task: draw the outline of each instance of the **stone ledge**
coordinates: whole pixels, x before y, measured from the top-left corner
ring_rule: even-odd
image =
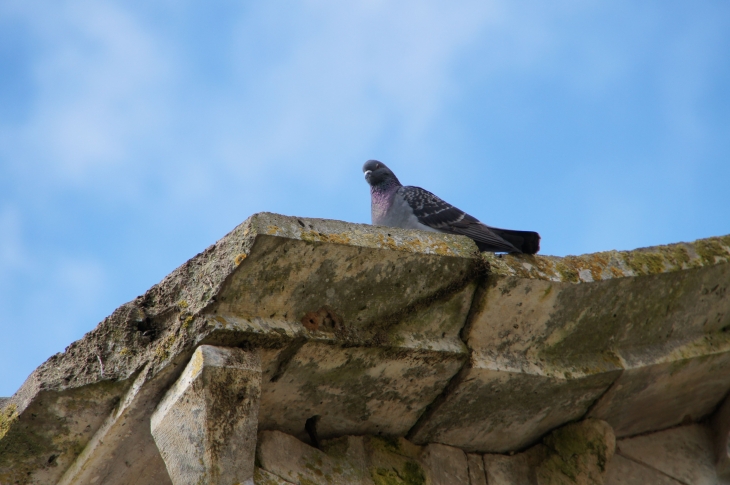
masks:
[[[517,276],[522,278],[539,279],[557,282],[584,283],[624,277],[643,276],[711,266],[721,262],[730,263],[730,235],[703,239],[690,243],[680,243],[637,249],[629,251],[609,251],[576,256],[561,257],[538,255],[496,255],[489,253],[483,253],[483,259],[489,264],[491,273],[506,276]]]
[[[534,443],[551,430],[588,414],[609,421],[619,437],[670,427],[688,419],[698,421],[710,413],[730,388],[724,377],[730,364],[730,236],[625,252],[612,252],[565,258],[479,254],[468,238],[323,220],[256,214],[135,300],[120,307],[83,338],[39,367],[13,397],[0,402],[0,482],[54,483],[68,470],[68,483],[124,483],[147,477],[161,485],[167,476],[149,430],[150,415],[200,344],[260,349],[262,372],[260,429],[281,430],[306,440],[303,422],[316,416],[323,439],[352,434],[406,434],[423,446],[435,441],[471,452],[518,451]],[[136,456],[132,467],[110,457],[121,455]]]

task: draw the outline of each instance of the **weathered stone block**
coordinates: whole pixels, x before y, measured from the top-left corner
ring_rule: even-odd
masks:
[[[428,474],[429,470],[424,467],[421,461],[423,449],[402,438],[371,437],[364,438],[364,443],[367,456],[367,468],[371,479],[375,485],[389,485],[393,484],[402,485],[425,485],[431,480]]]
[[[615,440],[612,430],[606,422],[595,420],[587,420],[577,423],[570,424],[554,431],[543,440],[543,444],[536,445],[521,454],[509,455],[485,454],[483,460],[489,485],[523,484],[528,485],[602,485],[606,472],[607,466],[614,454]]]
[[[482,455],[469,453],[467,457],[469,476],[469,485],[487,485],[486,478],[486,473],[484,467],[484,463]]]
[[[470,368],[464,370],[450,392],[412,432],[411,436],[417,444],[437,441],[472,451],[503,452],[523,448],[533,443],[551,429],[583,416],[594,401],[605,392],[621,371],[614,355],[590,347],[593,343],[585,342],[589,349],[573,352],[575,358],[569,364],[546,355],[548,349],[560,343],[565,336],[564,321],[555,322],[555,314],[561,309],[563,293],[570,291],[576,285],[514,278],[490,278],[486,285],[478,290],[472,310],[471,322],[466,331],[467,343],[472,351]]]
[[[724,401],[713,416],[711,422],[711,428],[714,432],[714,448],[716,459],[716,468],[718,476],[723,479],[730,481],[730,398],[726,397]]]
[[[618,452],[625,457],[654,469],[680,482],[695,485],[714,485],[719,483],[714,464],[714,454],[711,431],[708,427],[697,424],[692,424],[658,432],[620,440],[617,445]]]
[[[222,348],[203,345],[198,348],[178,380],[167,393],[151,417],[151,431],[174,485],[206,483],[223,485],[253,483],[255,451],[261,380],[261,366],[258,352],[232,348]]]
[[[243,319],[254,320],[264,318],[284,325],[301,324],[310,332],[323,332],[353,343],[365,342],[398,344],[398,337],[389,343],[392,326],[413,311],[427,308],[433,301],[456,292],[472,282],[482,265],[472,241],[460,237],[394,229],[384,232],[381,228],[315,219],[299,219],[267,214],[267,217],[252,218],[250,231],[256,233],[256,243],[228,279],[211,311],[219,315],[234,315]],[[463,325],[464,314],[457,322],[447,321],[447,327]]]
[[[276,475],[266,471],[260,468],[256,468],[254,475],[254,485],[289,485],[293,483],[288,481],[281,478]]]
[[[538,465],[544,460],[547,455],[546,447],[541,444],[534,446],[525,452],[517,454],[511,456],[498,454],[484,454],[483,459],[488,485],[537,485],[537,479],[536,470]]]
[[[365,453],[361,438],[354,437],[344,438],[339,447],[334,447],[336,451],[331,455],[304,443],[292,436],[278,431],[261,431],[259,435],[259,441],[257,451],[257,460],[263,469],[287,481],[298,485],[321,484],[343,485],[372,484],[368,476]]]
[[[433,444],[426,447],[419,447],[402,438],[385,438],[369,436],[364,437],[350,436],[324,441],[321,451],[303,443],[292,436],[276,431],[261,431],[259,438],[257,458],[262,469],[286,481],[300,485],[334,485],[338,484],[387,485],[481,485],[486,484],[483,465],[473,465],[470,470],[466,455],[461,450],[443,445]],[[470,483],[470,471],[477,480]],[[474,454],[473,459],[481,462],[481,457]]]
[[[623,457],[623,456],[616,454],[609,464],[607,473],[604,481],[605,485],[688,485],[671,478],[653,469]]]
[[[615,436],[610,426],[604,421],[589,419],[584,421],[567,425],[553,432],[543,441],[547,448],[547,458],[537,466],[536,473],[538,485],[560,485],[564,484],[587,485],[598,485],[603,484],[607,466],[614,455],[615,445]]]
[[[175,375],[170,373],[170,369],[158,376],[158,381],[151,386],[148,380],[152,373],[149,365],[139,372],[130,388],[72,465],[65,472],[56,485],[84,485],[88,484],[121,485],[131,484],[140,485],[173,485],[150,431],[149,415],[159,403],[167,387],[173,383]],[[122,462],[118,457],[125,457]]]
[[[450,393],[424,416],[410,435],[417,444],[435,441],[475,451],[501,452],[525,447],[552,428],[581,417],[600,396],[590,415],[609,422],[620,437],[679,424],[688,416],[696,420],[711,412],[730,387],[727,377],[730,354],[730,298],[725,297],[730,281],[730,264],[719,264],[707,267],[580,284],[493,275],[476,293],[469,326],[464,331],[472,353],[471,368],[463,372]],[[505,258],[513,263],[532,258]]]
[[[323,438],[340,436],[344,434],[378,434],[382,432],[405,435],[429,403],[433,401],[463,364],[467,355],[433,351],[415,351],[397,348],[359,347],[344,347],[321,342],[308,342],[302,346],[288,362],[276,381],[264,382],[261,402],[260,429],[279,429],[305,440],[304,425],[307,419],[314,416],[320,416],[317,425],[319,436]]]
[[[425,446],[421,459],[431,478],[432,485],[469,485],[469,469],[466,454],[460,449],[440,444],[433,443]]]
[[[711,413],[727,392],[730,382],[727,376],[730,372],[730,352],[712,354],[708,349],[706,354],[691,358],[671,360],[656,364],[627,369],[610,389],[591,410],[590,416],[608,421],[613,426],[618,437],[633,435],[676,425],[683,422],[700,420]]]
[[[581,417],[592,403],[610,384],[615,376],[607,373],[570,380],[562,378],[511,372],[474,367],[464,370],[456,387],[415,432],[412,436],[413,442],[422,443],[436,441],[464,448],[469,451],[505,452],[530,446],[549,430]]]

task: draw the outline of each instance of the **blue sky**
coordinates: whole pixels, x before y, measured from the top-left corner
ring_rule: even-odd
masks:
[[[544,254],[564,255],[662,244],[730,233],[730,3],[723,1],[476,1],[470,2],[386,1],[142,2],[2,0],[0,10],[0,396],[11,395],[35,367],[91,329],[118,306],[141,293],[257,211],[369,223],[369,194],[360,169],[364,161],[374,157],[387,163],[405,184],[423,186],[491,225],[540,231]]]

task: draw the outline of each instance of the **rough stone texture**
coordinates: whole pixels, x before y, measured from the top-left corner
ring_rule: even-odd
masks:
[[[535,446],[523,453],[516,454],[511,456],[498,454],[485,454],[483,458],[487,479],[487,485],[512,485],[516,484],[533,485],[537,485],[537,466],[547,457],[547,449],[540,444]]]
[[[275,382],[264,383],[260,429],[279,429],[304,439],[304,423],[310,417],[319,416],[317,429],[320,436],[324,438],[340,436],[344,434],[377,434],[381,432],[405,435],[429,403],[435,399],[466,360],[464,355],[424,351],[406,352],[399,349],[350,347],[344,348],[317,342],[305,343],[288,363],[286,369]]]
[[[440,444],[433,443],[426,446],[421,459],[430,476],[432,485],[469,485],[469,469],[466,454],[460,449]]]
[[[620,455],[616,455],[609,464],[605,481],[605,485],[688,485],[673,479],[653,469],[623,457]]]
[[[60,485],[73,485],[83,483],[103,483],[173,485],[150,432],[148,409],[156,407],[163,394],[159,383],[172,379],[171,368],[164,369],[157,377],[155,385],[150,385],[151,368],[148,366],[137,375],[133,383],[116,408],[109,416],[78,457],[63,475],[58,483]]]
[[[366,465],[370,478],[375,485],[424,485],[434,483],[429,473],[429,469],[425,467],[421,461],[423,448],[415,445],[402,438],[365,437],[364,443],[367,459]]]
[[[624,457],[654,469],[683,483],[695,485],[714,485],[719,483],[714,464],[714,454],[711,431],[707,426],[692,424],[650,434],[620,440],[617,445],[618,452]]]
[[[465,335],[472,354],[469,370],[464,370],[448,395],[434,405],[409,436],[417,443],[436,441],[474,451],[501,452],[526,447],[550,429],[583,416],[597,399],[590,416],[608,421],[620,437],[673,426],[687,419],[700,420],[711,412],[730,388],[726,375],[730,369],[730,312],[730,264],[721,264],[672,272],[657,261],[655,273],[632,278],[606,279],[610,272],[601,271],[601,281],[578,284],[556,281],[492,274],[477,291]],[[486,257],[493,269],[497,263],[520,275],[519,268],[537,262],[534,256]],[[721,251],[715,259],[724,263],[730,258],[727,236],[712,241]],[[694,266],[708,260],[708,256],[689,259]],[[678,245],[677,251],[689,251],[685,245]],[[659,252],[673,254],[670,246]]]
[[[133,301],[122,306],[83,338],[39,367],[13,397],[0,403],[0,483],[62,483],[155,484],[170,483],[148,427],[151,414],[200,344],[259,349],[262,362],[262,425],[302,437],[305,419],[319,415],[318,430],[324,438],[359,433],[406,434],[421,445],[436,442],[470,451],[519,451],[565,423],[590,415],[609,421],[619,437],[666,428],[690,419],[698,421],[713,411],[730,388],[726,376],[730,349],[730,236],[631,251],[568,257],[478,255],[472,241],[463,237],[258,213]],[[391,452],[388,459],[417,463],[418,459]],[[391,468],[381,467],[380,481],[394,480]]]
[[[305,444],[292,436],[278,431],[264,431],[259,434],[259,441],[257,451],[257,461],[263,469],[283,479],[298,485],[307,485],[327,482],[336,485],[367,483],[364,469],[353,469],[344,457],[333,458],[322,451]],[[362,461],[364,457],[360,457],[356,462]]]
[[[151,418],[151,428],[152,434],[174,485],[251,483],[253,478],[259,403],[261,390],[261,373],[260,356],[258,352],[232,348],[220,348],[204,345],[198,348],[179,379],[166,394]]]
[[[254,474],[254,481],[255,485],[287,485],[292,483],[285,480],[275,475],[260,468],[256,468]]]
[[[534,446],[525,452],[512,455],[485,454],[483,458],[488,484],[575,485],[603,485],[607,467],[614,454],[615,438],[612,430],[606,422],[592,419],[577,423],[573,423],[556,430],[544,438],[543,443]]]
[[[388,333],[408,316],[448,300],[451,295],[465,290],[482,266],[472,242],[466,238],[313,219],[291,218],[270,214],[257,214],[199,255],[184,264],[143,295],[118,309],[94,330],[37,369],[15,395],[4,403],[0,413],[0,478],[21,483],[55,483],[91,440],[95,445],[84,456],[73,483],[137,483],[164,484],[164,468],[149,431],[149,418],[165,390],[174,382],[198,343],[235,346],[247,343],[263,347],[264,369],[283,370],[302,340],[334,340],[345,346],[359,345],[418,347],[420,339],[410,327],[400,334]],[[263,298],[260,306],[243,303],[225,292],[253,278],[273,290],[277,285],[294,281],[298,274],[298,293],[309,295],[299,313],[233,315],[241,325],[221,323],[219,306],[231,300],[240,308],[265,312],[271,299]],[[427,350],[440,324],[452,329],[444,348],[453,349],[460,322],[450,317],[432,321],[423,334],[422,347]],[[119,416],[110,414],[143,369],[145,374],[133,400]],[[327,286],[333,263],[350,265],[350,283],[339,281]],[[333,316],[326,308],[321,327],[308,329],[302,322],[307,313],[320,311],[330,303]],[[272,255],[279,261],[276,274],[267,270],[266,265]],[[400,295],[397,301],[390,305],[378,294]],[[129,462],[109,457],[121,455],[133,457]],[[343,328],[335,332],[333,322],[343,322]],[[313,259],[325,260],[319,267],[311,264]],[[386,281],[376,288],[371,281]],[[73,408],[73,420],[66,414]]]
[[[716,460],[716,468],[718,476],[730,482],[730,398],[726,397],[722,404],[718,409],[711,421],[711,428],[714,432],[714,449]]]
[[[106,420],[130,383],[104,380],[96,383],[89,383],[72,390],[56,392],[44,390],[38,374],[33,374],[21,389],[0,411],[0,484],[26,483],[30,478],[37,483],[55,483],[92,439],[95,430]]]
[[[539,255],[502,256],[483,252],[483,258],[490,264],[490,273],[506,276],[516,276],[522,278],[559,282],[584,283],[627,277],[652,275],[710,266],[721,262],[730,263],[730,235],[699,240],[692,243],[679,243],[626,251],[609,251],[577,256],[560,257]]]
[[[730,371],[730,352],[704,355],[689,359],[680,359],[655,365],[627,370],[591,411],[591,416],[603,419],[615,426],[617,436],[627,436],[676,425],[684,422],[701,420],[713,411],[730,385],[727,376]]]
[[[468,465],[469,481],[470,485],[487,485],[483,457],[477,454],[468,454],[467,457]]]
[[[264,431],[260,433],[257,459],[262,469],[288,482],[303,485],[338,484],[397,485],[478,485],[486,483],[483,467],[481,467],[481,481],[470,482],[470,471],[466,454],[461,450],[443,445],[431,444],[426,447],[419,447],[402,438],[359,437],[351,436],[325,441],[321,451],[303,443],[292,436],[276,431]],[[478,467],[472,467],[476,477]],[[476,461],[481,461],[481,456],[475,456]]]
[[[603,484],[607,466],[614,454],[615,446],[615,436],[610,426],[604,421],[590,419],[577,423],[570,424],[552,432],[544,441],[547,448],[547,458],[539,464],[536,471],[538,485],[558,485],[565,484],[588,485],[598,485]]]

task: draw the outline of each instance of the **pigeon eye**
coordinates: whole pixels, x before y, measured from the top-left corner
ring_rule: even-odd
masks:
[[[375,168],[378,169],[380,166],[380,164],[376,164]]]

